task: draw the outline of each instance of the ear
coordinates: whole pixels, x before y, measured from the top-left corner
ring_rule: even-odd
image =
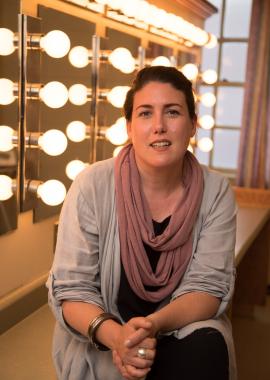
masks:
[[[191,132],[191,136],[192,138],[195,134],[197,129],[197,115],[195,115],[191,121],[192,125]]]
[[[127,121],[126,123],[127,133],[130,141],[132,141],[131,136],[131,121]]]

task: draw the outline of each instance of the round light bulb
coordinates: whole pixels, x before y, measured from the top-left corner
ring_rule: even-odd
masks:
[[[74,142],[79,142],[83,141],[86,137],[86,124],[80,121],[73,121],[69,123],[66,129],[66,133],[69,139]]]
[[[121,6],[121,0],[107,0],[106,2],[109,7],[113,9],[119,9]]]
[[[134,1],[122,1],[121,7],[121,11],[128,17],[135,17],[137,13],[138,5],[138,1],[136,0],[132,0]]]
[[[213,141],[208,137],[204,137],[199,140],[198,140],[197,144],[199,149],[204,152],[208,152],[212,150],[213,146]]]
[[[1,125],[3,126],[0,126],[0,150],[1,152],[5,152],[9,151],[13,149],[13,144],[12,139],[14,132],[14,131],[11,127],[5,126]]]
[[[165,66],[169,67],[171,66],[171,62],[167,57],[163,56],[160,56],[156,57],[156,58],[152,60],[151,65],[152,66]]]
[[[214,84],[217,80],[217,74],[215,70],[209,69],[205,71],[202,74],[202,79],[205,83],[210,84]]]
[[[87,88],[85,85],[81,84],[75,84],[71,86],[69,90],[69,100],[72,104],[77,105],[84,105],[87,101]]]
[[[191,63],[187,63],[189,64],[185,64],[181,69],[181,72],[191,81],[196,79],[198,75],[198,69],[196,65]]]
[[[198,119],[198,121],[200,126],[204,129],[208,130],[212,128],[213,128],[215,122],[213,117],[210,115],[204,115],[202,116]]]
[[[11,178],[8,176],[4,175],[0,175],[0,201],[4,201],[12,197],[13,194],[12,189],[12,178]]]
[[[117,146],[113,151],[113,157],[116,157],[122,149],[123,149],[124,145],[120,146]]]
[[[68,56],[70,63],[74,66],[78,68],[82,68],[87,66],[89,62],[89,53],[88,49],[82,46],[76,46],[71,49]]]
[[[217,39],[215,35],[211,34],[210,35],[209,40],[206,44],[205,47],[210,49],[215,47],[217,44]]]
[[[14,34],[11,30],[4,28],[0,28],[0,42],[1,40],[0,47],[0,55],[5,56],[12,54],[15,50],[14,41]]]
[[[60,82],[57,81],[53,81],[48,83],[43,87],[41,88],[39,94],[41,99],[48,107],[53,108],[59,108],[65,105],[68,99],[68,91],[65,85]]]
[[[61,58],[65,56],[68,52],[70,48],[70,40],[66,33],[62,31],[58,30],[53,30],[48,33],[40,39],[40,47],[44,49],[47,54],[53,58]]]
[[[49,180],[38,186],[37,193],[44,203],[51,206],[55,206],[61,204],[65,198],[66,194],[66,189],[63,183],[57,180]]]
[[[118,108],[122,108],[126,98],[126,95],[130,88],[129,86],[117,86],[113,88],[112,88],[110,92],[107,95],[107,99],[114,107]]]
[[[117,69],[125,73],[132,73],[135,69],[135,60],[128,49],[121,47],[114,49],[110,54],[108,59],[111,64]]]
[[[127,129],[126,126],[126,121],[124,117],[122,117],[117,120],[115,124],[114,124],[106,130],[105,136],[112,144],[117,145],[122,145],[126,143],[128,139]]]
[[[15,99],[15,97],[13,91],[14,87],[14,83],[10,80],[5,78],[1,78],[0,81],[0,104],[3,105],[7,105],[12,103]]]
[[[205,93],[200,96],[200,99],[203,105],[207,107],[212,107],[216,103],[216,99],[215,94],[207,92],[209,93]]]
[[[64,133],[59,130],[56,129],[52,129],[47,131],[42,135],[38,138],[38,143],[42,150],[47,154],[51,156],[57,156],[61,154],[66,150],[67,146],[67,139]]]
[[[87,164],[79,160],[72,160],[74,161],[70,161],[66,166],[66,171],[65,169],[66,174],[69,179],[74,180],[79,173],[87,166]]]

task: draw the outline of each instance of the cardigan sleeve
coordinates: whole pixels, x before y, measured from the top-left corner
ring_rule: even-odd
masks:
[[[78,339],[85,341],[87,339],[67,325],[63,318],[61,305],[63,300],[78,301],[95,304],[103,308],[103,301],[100,290],[99,251],[99,234],[96,215],[95,204],[95,197],[90,177],[87,170],[84,174],[74,181],[70,188],[66,198],[60,215],[58,233],[54,261],[47,283],[49,290],[49,303],[56,318],[62,326]],[[87,194],[87,200],[84,194]],[[81,190],[82,186],[84,191]]]
[[[193,255],[186,272],[179,286],[172,295],[172,300],[188,292],[198,291],[205,292],[221,299],[221,303],[216,318],[225,311],[230,300],[233,294],[235,278],[234,255],[235,249],[236,227],[236,206],[233,192],[227,179],[223,178],[219,175],[212,173],[205,187],[203,201],[200,213],[194,231]]]

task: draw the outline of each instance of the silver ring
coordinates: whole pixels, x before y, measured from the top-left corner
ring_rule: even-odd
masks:
[[[146,359],[146,349],[144,348],[138,348],[137,352],[137,356],[142,359]]]

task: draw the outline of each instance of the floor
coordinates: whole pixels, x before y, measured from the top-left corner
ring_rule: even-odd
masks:
[[[50,351],[54,320],[47,305],[45,305],[18,324],[9,330],[0,337],[0,380],[56,380],[55,374],[50,356]],[[270,380],[270,297],[269,295],[266,307],[257,307],[253,317],[233,317],[233,324],[239,376],[239,380]]]

